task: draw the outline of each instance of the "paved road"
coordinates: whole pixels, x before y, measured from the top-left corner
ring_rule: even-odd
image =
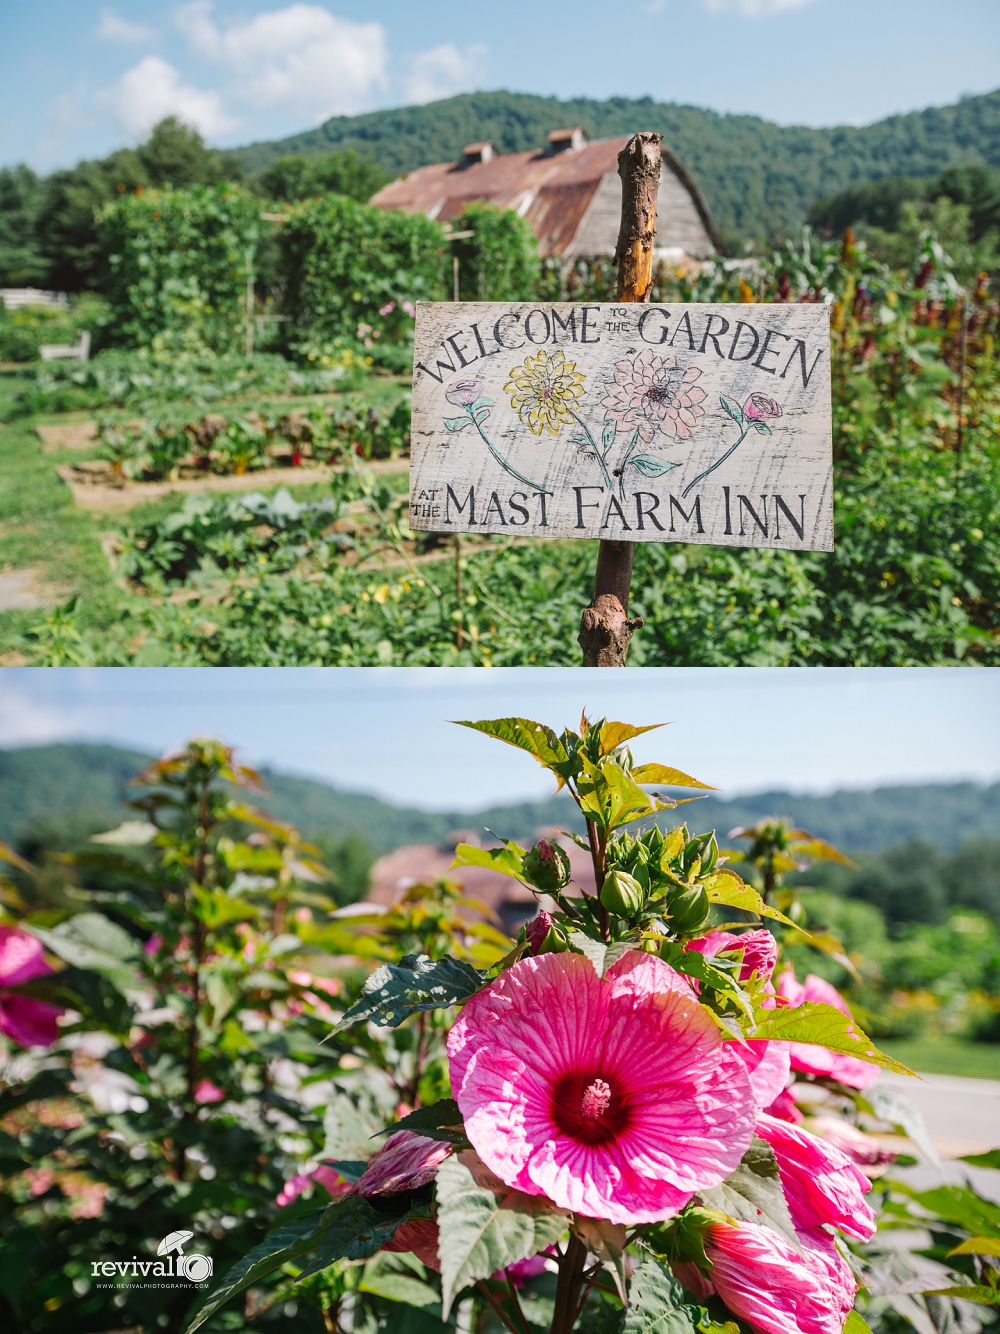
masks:
[[[947,1181],[959,1183],[968,1178],[983,1195],[1000,1202],[1000,1171],[974,1168],[957,1160],[961,1155],[979,1153],[1000,1147],[1000,1082],[923,1073],[919,1080],[882,1071],[879,1083],[908,1097],[922,1112],[935,1147],[942,1159],[942,1172]],[[922,1165],[897,1172],[917,1188],[928,1188],[941,1183],[941,1173]]]

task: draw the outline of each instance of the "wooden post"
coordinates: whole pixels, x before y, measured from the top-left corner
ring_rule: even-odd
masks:
[[[653,247],[656,227],[656,208],[661,166],[660,144],[663,136],[645,131],[634,136],[618,156],[619,172],[622,182],[622,213],[615,260],[618,266],[617,301],[624,303],[648,303],[652,282]],[[642,625],[642,618],[628,618],[628,605],[634,554],[633,542],[600,541],[592,601],[582,614],[579,641],[583,649],[584,667],[624,667],[632,634]]]

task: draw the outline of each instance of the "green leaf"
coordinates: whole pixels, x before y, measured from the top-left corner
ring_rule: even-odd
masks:
[[[641,726],[636,726],[616,721],[605,721],[600,731],[601,754],[609,754],[627,741],[652,730],[657,730],[665,724],[656,724]]]
[[[653,763],[638,766],[631,771],[632,780],[642,784],[659,784],[671,786],[694,788],[712,791],[716,789],[672,767]]]
[[[717,872],[704,883],[710,902],[736,908],[780,921],[784,924],[793,927],[802,935],[807,937],[808,933],[803,932],[792,921],[779,911],[766,904],[757,891],[751,886],[742,881],[738,875],[726,868]]]
[[[947,1258],[957,1255],[979,1255],[1000,1256],[1000,1237],[983,1237],[975,1236],[967,1239],[947,1253]]]
[[[658,953],[674,970],[694,978],[702,985],[732,1000],[748,1018],[753,1019],[753,1005],[749,996],[738,983],[735,973],[720,968],[712,959],[695,950],[686,950],[682,942],[661,942]]]
[[[1000,1205],[985,1199],[972,1189],[962,1186],[943,1186],[927,1191],[918,1192],[900,1182],[893,1181],[893,1188],[917,1201],[923,1207],[977,1236],[1000,1236]]]
[[[396,964],[386,964],[377,969],[367,980],[357,1001],[349,1009],[333,1030],[330,1036],[358,1022],[370,1019],[383,1026],[395,1027],[414,1014],[438,1008],[447,1008],[468,999],[485,985],[486,976],[466,962],[447,956],[436,961],[425,955],[406,955]]]
[[[655,812],[658,808],[632,777],[613,759],[603,758],[597,766],[581,754],[581,761],[585,775],[577,779],[577,786],[581,809],[586,817],[607,830],[612,830]]]
[[[724,395],[720,395],[720,403],[723,408],[737,424],[742,427],[744,420],[742,409],[731,400]]]
[[[21,922],[22,928],[39,938],[49,950],[76,967],[95,971],[107,978],[123,993],[138,990],[142,984],[135,965],[141,957],[140,943],[118,925],[99,913],[80,913],[51,929]]]
[[[418,1109],[378,1133],[374,1138],[394,1133],[399,1130],[406,1129],[433,1139],[455,1143],[464,1143],[466,1139],[462,1115],[456,1102],[450,1098],[440,1100],[432,1105]]]
[[[511,841],[505,841],[505,846],[498,848],[482,848],[463,843],[458,844],[455,849],[455,859],[451,866],[473,865],[486,867],[517,879],[523,879],[523,859],[527,851]]]
[[[628,1287],[628,1305],[617,1323],[616,1334],[692,1334],[695,1329],[695,1309],[685,1305],[683,1289],[666,1266],[653,1259],[646,1259],[632,1274]]]
[[[602,431],[602,444],[605,454],[614,441],[617,429],[617,423],[613,420],[607,420]]]
[[[816,1044],[902,1074],[913,1075],[913,1071],[893,1058],[879,1051],[868,1036],[838,1009],[825,1003],[805,1002],[800,1006],[758,1011],[755,1038]]]
[[[490,720],[472,721],[454,720],[456,724],[475,730],[523,750],[534,756],[543,766],[557,772],[554,766],[564,764],[568,757],[561,741],[551,729],[534,721],[517,717]]]
[[[617,942],[607,945],[576,930],[569,930],[568,935],[569,944],[574,951],[583,955],[590,961],[599,977],[603,978],[608,970],[616,962],[626,953],[637,948],[637,944],[634,940]]]
[[[222,890],[216,889],[208,890],[196,885],[192,890],[197,907],[197,916],[212,931],[227,922],[241,920],[253,920],[259,916],[259,909],[248,901],[238,898],[233,898]]]
[[[318,1272],[340,1259],[363,1259],[377,1251],[393,1238],[397,1229],[409,1214],[408,1196],[378,1196],[370,1198],[350,1196],[329,1206],[325,1220],[328,1224],[314,1253],[310,1255],[305,1267],[299,1275],[300,1280]]]
[[[880,1120],[892,1124],[908,1137],[932,1166],[941,1169],[940,1160],[932,1142],[921,1112],[908,1098],[892,1089],[876,1085],[859,1095],[859,1103],[863,1103]]]
[[[848,1313],[843,1329],[842,1334],[872,1334],[871,1328],[857,1310],[853,1310]]]
[[[771,430],[767,424],[759,420],[754,420],[752,423],[754,429],[759,433],[768,436],[772,434]]]
[[[517,1261],[532,1256],[557,1240],[568,1228],[569,1218],[543,1197],[530,1196],[511,1189],[485,1172],[473,1154],[465,1153],[441,1163],[436,1181],[441,1248],[442,1307],[445,1319],[457,1294],[471,1284]],[[473,1163],[478,1168],[475,1176],[470,1168]]]
[[[982,1304],[1000,1307],[1000,1289],[979,1285],[965,1285],[925,1291],[922,1295],[938,1295],[951,1297]]]
[[[440,1307],[440,1296],[433,1288],[414,1277],[396,1273],[381,1273],[365,1279],[359,1285],[360,1291],[370,1293],[374,1295],[422,1309]]]
[[[976,1167],[982,1167],[1000,1169],[1000,1149],[994,1149],[982,1154],[967,1155],[960,1158],[960,1160]]]
[[[652,477],[668,473],[679,467],[679,463],[655,458],[648,455],[638,455],[629,459],[627,466],[633,466],[645,476]]]
[[[740,1220],[762,1224],[781,1235],[798,1251],[800,1246],[780,1181],[776,1159],[770,1146],[756,1136],[738,1168],[721,1185],[698,1193],[703,1205]]]
[[[460,418],[447,418],[443,419],[444,425],[449,432],[455,433],[460,432],[468,426],[472,424],[471,418],[466,417]]]

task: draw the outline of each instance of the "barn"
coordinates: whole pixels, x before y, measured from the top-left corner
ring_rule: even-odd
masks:
[[[614,255],[620,222],[621,183],[617,170],[617,157],[628,141],[628,136],[588,142],[579,126],[549,132],[544,149],[498,155],[490,142],[467,144],[460,161],[424,166],[389,184],[372,197],[371,203],[383,209],[400,209],[409,213],[421,212],[446,225],[474,201],[487,201],[516,212],[531,222],[542,257],[556,256],[566,260]],[[698,186],[675,155],[663,145],[654,257],[676,263],[709,258],[722,250],[718,231]]]

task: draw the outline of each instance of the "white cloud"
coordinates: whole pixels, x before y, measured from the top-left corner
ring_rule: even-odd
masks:
[[[445,44],[414,56],[411,60],[409,74],[404,84],[407,101],[420,104],[472,90],[483,81],[488,48],[481,45],[470,46],[461,52],[454,44]]]
[[[220,28],[212,17],[212,0],[193,0],[177,11],[176,20],[195,52],[228,68],[237,78],[231,95],[258,108],[283,107],[315,119],[360,111],[370,105],[374,90],[385,86],[388,55],[383,25],[376,22],[358,23],[335,16],[319,5],[298,3]]]
[[[165,116],[174,115],[197,129],[207,138],[234,128],[237,122],[223,112],[221,96],[216,92],[197,88],[182,82],[180,73],[161,57],[151,55],[145,57],[119,79],[113,88],[104,93],[102,99],[109,105],[120,122],[134,137],[141,137]]]
[[[712,13],[735,12],[742,17],[753,18],[766,18],[780,13],[803,8],[814,0],[702,0],[703,5]]]
[[[106,7],[101,12],[101,21],[95,32],[96,37],[101,40],[122,43],[142,43],[154,39],[157,35],[155,30],[140,24],[134,24],[122,18]]]

